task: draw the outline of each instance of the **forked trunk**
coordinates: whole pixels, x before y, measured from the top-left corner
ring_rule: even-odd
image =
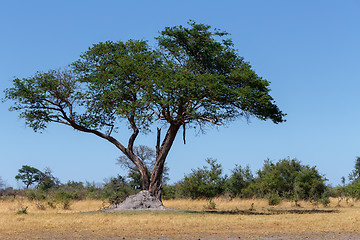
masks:
[[[160,148],[157,149],[157,153],[156,160],[155,162],[153,171],[151,175],[149,188],[148,190],[157,198],[161,201],[161,195],[162,179],[164,166],[166,158],[169,152],[178,131],[181,125],[182,124],[171,124],[167,132],[163,142]],[[158,133],[158,138],[159,136],[159,131]],[[148,189],[143,189],[146,190]]]
[[[127,157],[134,163],[140,173],[142,181],[142,189],[145,190],[149,190],[150,183],[150,179],[149,172],[145,164],[132,152],[125,152],[127,153]]]

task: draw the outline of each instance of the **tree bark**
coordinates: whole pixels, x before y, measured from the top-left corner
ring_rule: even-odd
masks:
[[[142,186],[143,190],[149,190],[150,183],[150,179],[149,172],[146,166],[145,165],[135,154],[132,153],[128,155],[125,155],[135,164],[141,175],[142,181]]]
[[[153,171],[151,175],[150,182],[149,191],[157,198],[161,201],[161,194],[162,178],[165,160],[168,154],[173,143],[177,133],[181,125],[176,123],[171,123],[169,128],[164,139],[156,157],[156,159]]]
[[[136,166],[140,172],[142,179],[142,184],[143,190],[148,190],[157,198],[161,201],[161,194],[162,178],[165,160],[169,152],[177,133],[179,129],[183,123],[180,121],[175,121],[171,123],[169,128],[163,141],[160,148],[157,143],[157,154],[155,164],[151,176],[149,176],[149,172],[147,168],[143,162],[134,154],[133,149],[133,145],[136,138],[139,132],[138,128],[135,124],[133,117],[128,119],[133,130],[133,134],[130,136],[127,148],[111,136],[92,129],[87,128],[78,124],[73,120],[69,119],[64,111],[62,111],[64,118],[69,124],[71,126],[79,131],[91,133],[96,135],[107,140],[113,144],[127,156]],[[158,129],[158,133],[157,142],[161,141],[160,140],[160,129]]]

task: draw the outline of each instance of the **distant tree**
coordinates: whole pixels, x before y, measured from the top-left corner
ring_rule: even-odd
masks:
[[[142,189],[142,177],[140,172],[134,163],[130,161],[130,159],[124,155],[121,155],[117,160],[117,164],[118,164],[125,169],[129,171],[128,176],[130,180],[129,182],[130,186],[134,189]],[[155,164],[156,158],[155,151],[147,146],[141,145],[139,146],[134,147],[134,154],[137,155],[147,168],[148,169],[153,169]],[[168,170],[169,170],[165,162],[165,164],[163,172],[163,185],[164,183],[165,185],[169,178],[168,177]],[[149,174],[150,176],[150,171]]]
[[[356,157],[354,169],[349,175],[349,178],[350,182],[354,182],[358,180],[360,177],[360,157]]]
[[[310,167],[307,165],[302,165],[301,162],[296,159],[283,159],[274,164],[271,160],[266,160],[262,169],[257,172],[258,176],[250,186],[256,194],[262,197],[277,195],[284,198],[291,198],[311,200],[319,200],[326,189],[325,181],[328,181],[317,170],[315,167]]]
[[[349,181],[348,185],[345,186],[345,183],[344,186],[344,190],[348,196],[349,196],[355,199],[360,199],[360,157],[356,157],[355,162],[354,169],[349,175]]]
[[[232,173],[228,179],[227,180],[227,190],[230,194],[232,197],[241,196],[242,196],[243,190],[247,188],[254,179],[253,175],[250,168],[248,166],[244,168],[240,166],[236,166],[232,171]]]
[[[21,169],[18,170],[19,173],[15,177],[16,180],[20,180],[21,181],[25,184],[27,190],[32,184],[36,184],[36,186],[35,187],[41,190],[45,191],[50,188],[56,186],[60,185],[60,181],[52,175],[52,173],[51,169],[47,168],[45,168],[44,172],[41,171],[36,168],[28,166],[29,165],[23,165]]]
[[[346,184],[346,179],[343,175],[341,178],[341,182],[344,187]]]
[[[27,190],[32,184],[36,183],[39,183],[41,179],[43,173],[39,170],[33,167],[31,167],[27,165],[23,165],[21,169],[18,170],[19,173],[15,176],[15,179],[19,181],[22,181],[25,185]]]
[[[36,131],[40,131],[53,122],[67,125],[79,131],[95,134],[113,144],[127,157],[132,161],[140,172],[142,177],[142,187],[160,198],[163,172],[167,155],[179,130],[183,126],[183,136],[185,142],[185,129],[198,126],[202,131],[206,125],[221,125],[241,117],[248,118],[252,116],[264,120],[270,119],[275,123],[284,122],[284,115],[277,106],[270,94],[269,82],[256,74],[249,63],[239,56],[230,39],[223,39],[228,33],[217,30],[212,30],[210,26],[189,21],[189,27],[178,26],[165,28],[156,39],[158,47],[153,49],[144,41],[130,40],[126,42],[107,42],[94,45],[82,55],[80,59],[70,66],[70,70],[49,71],[44,73],[37,73],[31,77],[13,80],[13,87],[5,90],[5,100],[12,100],[15,104],[10,108],[20,112],[20,117],[25,119],[26,124]],[[134,144],[139,132],[148,133],[154,123],[167,129],[161,143],[158,133],[156,160],[151,175],[146,166],[134,152]],[[122,143],[113,136],[121,119],[126,122],[131,132],[126,144]]]
[[[45,168],[44,172],[41,172],[40,177],[39,184],[38,182],[37,188],[43,191],[47,191],[49,189],[60,185],[60,182],[58,178],[54,177],[50,168]]]
[[[328,180],[322,176],[316,169],[315,167],[309,167],[305,166],[297,175],[295,179],[295,185],[294,190],[295,194],[299,199],[312,200],[316,201],[320,200],[326,191],[327,187],[324,182]]]
[[[225,191],[226,177],[227,176],[223,176],[223,170],[221,164],[218,164],[216,159],[207,158],[206,161],[209,166],[203,166],[203,168],[193,169],[191,173],[185,176],[183,180],[179,182],[179,186],[181,194],[186,197],[189,197],[193,199],[200,198],[206,198],[210,199],[221,194]]]
[[[5,187],[5,183],[3,181],[1,177],[0,178],[0,190],[4,188]]]

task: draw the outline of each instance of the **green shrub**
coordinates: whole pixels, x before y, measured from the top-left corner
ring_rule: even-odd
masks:
[[[212,159],[207,159],[206,161],[211,167],[205,166],[201,169],[192,170],[192,173],[184,177],[184,179],[178,183],[180,194],[184,197],[189,197],[193,199],[200,198],[212,198],[219,195],[224,193],[225,190],[226,176],[224,177],[222,174],[223,170],[220,164],[216,164],[216,160]]]
[[[249,167],[243,168],[240,166],[236,166],[232,171],[232,173],[226,182],[226,190],[230,195],[232,197],[248,197],[249,193],[246,189],[250,184],[253,180],[254,178]]]
[[[329,195],[327,192],[324,192],[321,197],[321,201],[320,199],[322,205],[325,207],[326,207],[330,204],[330,200]]]
[[[123,177],[119,175],[116,177],[111,178],[109,182],[105,184],[103,188],[102,195],[103,199],[107,199],[110,204],[118,204],[121,202],[128,196],[135,193],[131,188],[127,182],[124,177]]]
[[[210,199],[208,203],[209,204],[207,204],[203,206],[205,210],[215,210],[216,208],[216,203],[212,200],[214,199]]]
[[[56,203],[55,200],[51,200],[47,202],[48,206],[53,209],[57,208],[56,207]]]
[[[22,208],[15,213],[17,214],[28,214],[27,210],[28,208],[28,206],[24,207],[20,207]]]
[[[302,165],[297,159],[283,159],[275,164],[269,160],[266,160],[262,169],[257,172],[258,176],[248,185],[247,194],[252,191],[255,196],[264,197],[275,192],[282,198],[293,199],[295,195],[297,199],[311,200],[318,201],[327,188],[325,184],[326,179],[321,175],[318,172],[315,167],[310,167],[306,165]]]
[[[278,194],[272,194],[269,196],[268,203],[271,206],[279,205],[280,204],[282,200]]]
[[[72,194],[67,192],[62,189],[59,189],[55,191],[54,196],[54,200],[56,203],[60,203],[63,209],[66,210],[70,209],[71,201],[72,199],[73,201],[73,196]]]
[[[26,190],[25,193],[26,197],[31,201],[36,200],[38,201],[46,199],[46,193],[38,189],[29,189],[31,190]]]
[[[178,194],[178,189],[176,185],[166,185],[162,187],[162,195],[161,195],[163,200],[165,200],[174,199],[178,197],[179,193]]]

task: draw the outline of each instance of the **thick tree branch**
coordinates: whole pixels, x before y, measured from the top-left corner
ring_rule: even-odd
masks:
[[[132,116],[128,118],[128,120],[132,129],[133,129],[133,132],[129,139],[128,146],[128,150],[132,152],[130,153],[133,153],[133,148],[135,140],[139,133],[139,131],[138,127],[137,127],[134,119],[134,115],[132,115]]]

